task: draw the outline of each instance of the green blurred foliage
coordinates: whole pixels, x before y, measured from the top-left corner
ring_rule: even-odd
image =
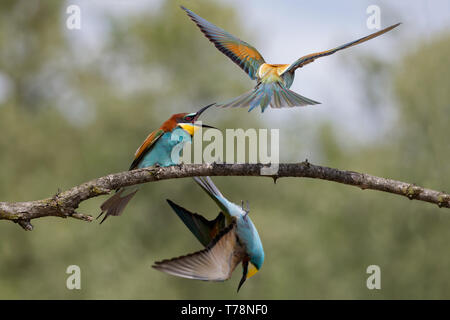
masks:
[[[217,213],[216,205],[189,179],[145,184],[121,218],[112,218],[102,225],[58,218],[44,218],[33,221],[35,231],[25,232],[12,222],[0,221],[0,299],[56,298],[97,299],[202,299],[435,298],[450,298],[450,256],[448,252],[450,217],[445,209],[392,195],[317,180],[281,179],[275,185],[270,178],[222,177],[214,179],[221,190],[231,201],[250,200],[252,218],[260,232],[267,258],[260,273],[248,281],[237,296],[236,287],[241,274],[238,268],[231,280],[223,283],[209,283],[173,277],[151,269],[152,262],[200,250],[200,245],[166,204],[166,197],[212,219]],[[146,136],[174,112],[191,112],[206,104],[242,93],[253,83],[206,40],[178,7],[178,1],[164,1],[160,8],[121,18],[107,14],[101,16],[106,34],[101,38],[99,53],[79,47],[79,40],[65,28],[65,3],[58,1],[22,1],[0,2],[0,76],[8,80],[10,90],[0,105],[0,182],[0,200],[21,201],[44,198],[85,181],[127,168],[135,150]],[[398,64],[390,67],[365,57],[365,78],[371,103],[377,96],[372,91],[380,77],[390,82],[398,114],[395,126],[374,143],[352,146],[352,136],[342,136],[331,122],[308,124],[292,119],[281,128],[281,160],[294,162],[305,158],[320,159],[320,164],[403,180],[440,190],[449,189],[450,164],[449,93],[450,35],[443,34],[426,43],[420,44]],[[258,113],[234,110],[208,110],[203,121],[220,128],[274,127]],[[232,9],[204,0],[189,6],[232,32],[243,33]],[[382,268],[382,291],[369,291],[366,287],[366,267],[373,263]],[[82,290],[67,290],[65,269],[72,264],[80,265],[82,272]],[[83,203],[79,211],[96,215],[105,196]],[[312,129],[314,146],[308,149],[305,138]]]

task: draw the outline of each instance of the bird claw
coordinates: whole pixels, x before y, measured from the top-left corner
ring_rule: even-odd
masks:
[[[250,211],[249,206],[249,202],[250,201],[246,200],[246,207],[248,208],[244,208],[244,202],[245,201],[241,200],[241,207],[244,212],[245,212],[245,216],[244,214],[245,218],[249,213]]]

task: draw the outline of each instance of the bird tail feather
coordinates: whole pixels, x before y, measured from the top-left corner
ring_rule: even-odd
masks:
[[[278,108],[302,106],[319,104],[321,103],[300,95],[288,89],[281,82],[272,82],[270,83],[260,83],[252,90],[230,101],[216,105],[220,107],[249,107],[249,112],[260,105],[262,113],[269,105],[273,108]]]
[[[222,210],[222,213],[225,215],[227,223],[231,222],[230,208],[229,210],[230,202],[223,195],[212,181],[210,177],[194,177],[195,182],[207,193]]]
[[[203,189],[211,196],[214,198],[219,197],[224,197],[219,190],[215,185],[209,176],[204,176],[206,177],[195,177],[193,178],[197,183]]]
[[[303,106],[319,104],[321,103],[310,99],[305,97],[287,88],[280,82],[277,82],[272,84],[274,95],[273,93],[273,98],[270,104],[272,108],[279,108],[290,107]]]
[[[209,176],[205,176],[207,177],[195,177],[193,178],[198,185],[211,197],[222,210],[227,216],[228,214],[228,207],[227,209],[228,200],[226,199],[215,185]]]
[[[109,216],[117,216],[121,215],[123,211],[129,202],[131,200],[138,190],[139,189],[135,187],[130,190],[126,188],[121,188],[117,190],[115,194],[105,201],[100,207],[102,211],[97,218],[97,219],[104,214],[105,215],[100,224],[104,222]]]

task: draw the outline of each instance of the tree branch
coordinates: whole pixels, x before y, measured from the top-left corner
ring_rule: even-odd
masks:
[[[274,178],[274,183],[280,177],[302,177],[326,180],[356,186],[362,189],[371,189],[401,195],[409,198],[436,204],[440,207],[450,208],[450,195],[446,193],[424,188],[413,184],[351,171],[342,170],[310,164],[307,160],[301,163],[280,164],[278,172],[274,175],[262,175],[261,170],[264,166],[260,164],[201,164],[181,165],[169,167],[152,167],[112,174],[87,182],[63,192],[59,192],[51,198],[40,200],[24,202],[0,202],[0,220],[10,220],[16,222],[26,230],[33,230],[29,220],[48,216],[69,217],[92,222],[92,216],[76,212],[80,203],[88,199],[109,193],[117,188],[162,180],[201,176],[261,176]]]

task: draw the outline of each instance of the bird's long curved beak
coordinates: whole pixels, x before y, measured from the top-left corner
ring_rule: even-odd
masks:
[[[248,279],[254,275],[258,272],[258,270],[253,263],[252,263],[248,261],[244,261],[243,263],[242,261],[243,270],[243,274],[241,279],[239,283],[237,291],[239,292],[239,291],[241,287],[247,279]]]
[[[192,136],[193,136],[196,131],[200,128],[209,128],[218,129],[216,128],[202,123],[198,121],[199,116],[206,110],[212,106],[216,105],[216,103],[214,103],[206,106],[202,108],[193,115],[192,121],[178,124],[181,127],[186,131]]]
[[[248,265],[249,265],[248,261],[244,261],[242,262],[243,270],[243,274],[239,283],[237,290],[238,293],[240,289],[242,285],[243,285],[247,278],[248,269]]]
[[[250,262],[246,261],[242,263],[243,269],[243,274],[239,284],[238,287],[237,291],[239,292],[240,289],[246,280],[254,275],[258,272],[258,269]]]
[[[205,128],[209,128],[218,129],[218,128],[208,125],[205,124],[195,123],[192,125],[199,127]]]
[[[216,103],[211,103],[213,104],[210,104],[202,108],[198,111],[197,112],[193,120],[193,122],[197,121],[200,115],[206,110],[212,106],[216,105]]]

